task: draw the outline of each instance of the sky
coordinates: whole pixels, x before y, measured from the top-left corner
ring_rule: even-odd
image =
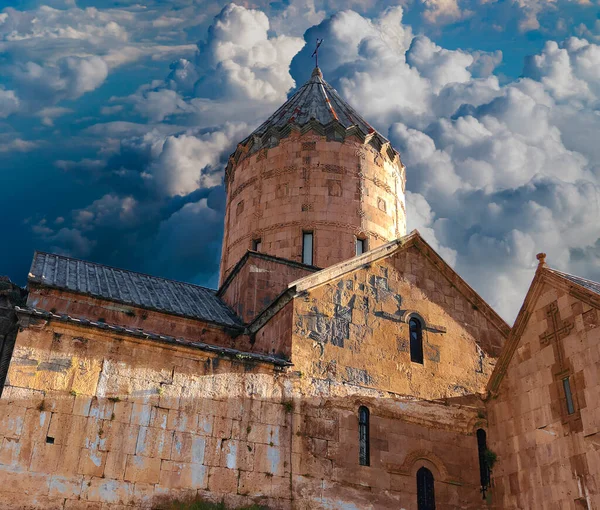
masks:
[[[600,0],[304,0],[225,2],[202,0],[144,1],[52,0],[0,1],[0,272],[24,286],[34,250],[44,250],[216,288],[225,200],[222,171],[234,147],[309,78],[314,63],[311,58],[316,38],[324,38],[318,61],[327,81],[395,146],[407,168],[407,211],[409,231],[415,228],[510,324],[515,319],[537,265],[536,253],[544,251],[551,267],[600,281]]]

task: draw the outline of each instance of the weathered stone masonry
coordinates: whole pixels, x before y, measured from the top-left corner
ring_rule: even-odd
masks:
[[[8,376],[0,400],[0,509],[94,509],[154,508],[162,502],[196,497],[235,506],[257,503],[281,510],[346,509],[460,510],[485,508],[570,510],[599,508],[598,367],[600,362],[600,284],[546,268],[543,257],[515,326],[511,329],[416,231],[405,236],[404,186],[406,173],[398,152],[324,81],[319,69],[277,112],[238,145],[226,168],[227,200],[220,289],[215,290],[37,251],[28,276],[28,294],[0,281],[0,384],[3,366]],[[496,456],[490,482],[488,467]]]

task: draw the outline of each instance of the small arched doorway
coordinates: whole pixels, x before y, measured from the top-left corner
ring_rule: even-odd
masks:
[[[430,470],[425,467],[421,467],[417,472],[417,496],[418,510],[435,510],[434,478]]]

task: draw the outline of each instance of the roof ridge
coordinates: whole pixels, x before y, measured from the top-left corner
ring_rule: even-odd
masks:
[[[81,262],[103,268],[106,268],[114,270],[148,277],[153,279],[166,281],[171,283],[175,283],[189,286],[209,291],[210,292],[216,294],[217,289],[214,289],[189,282],[167,278],[146,273],[118,267],[74,257],[38,250],[34,250],[34,255],[31,268],[29,274],[30,276],[32,273],[33,265],[37,254],[46,255],[72,261]],[[32,277],[28,276],[28,280]]]
[[[547,270],[561,275],[568,276],[581,280],[588,282],[593,284],[600,285],[600,282],[583,277],[570,273],[553,268],[547,266]]]

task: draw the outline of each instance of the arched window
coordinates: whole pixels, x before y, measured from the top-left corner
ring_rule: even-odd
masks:
[[[477,437],[478,453],[479,459],[480,475],[480,479],[482,490],[484,500],[485,498],[485,492],[489,486],[490,476],[490,472],[485,453],[487,449],[486,434],[485,430],[479,428],[476,433]]]
[[[359,464],[365,466],[370,466],[369,426],[369,409],[362,405],[359,409]]]
[[[409,320],[410,340],[410,349],[411,361],[417,363],[423,364],[423,351],[422,328],[422,324],[420,320],[414,317]]]
[[[422,466],[417,472],[417,496],[418,510],[435,510],[434,478],[430,470]]]

